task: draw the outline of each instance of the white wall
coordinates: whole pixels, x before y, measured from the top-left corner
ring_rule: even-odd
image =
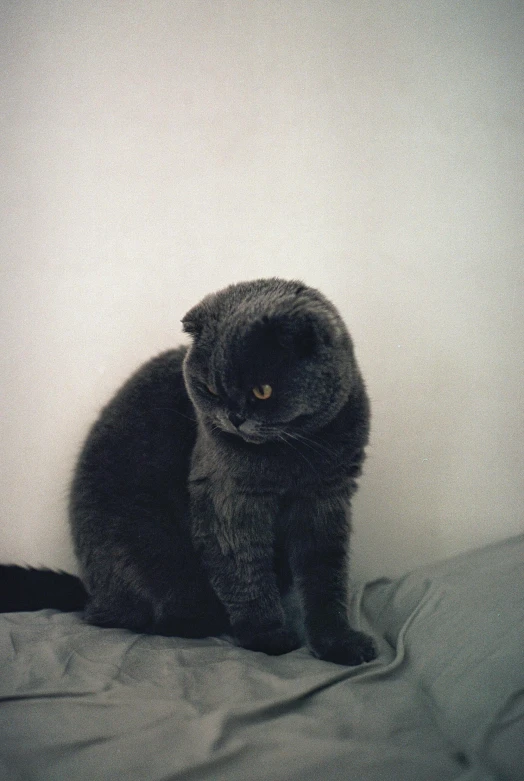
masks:
[[[2,444],[0,558],[74,568],[65,515],[66,486],[82,437],[101,404],[141,361],[182,339],[179,319],[206,293],[237,280],[274,275],[299,278],[322,289],[339,306],[353,334],[374,407],[373,441],[355,509],[355,571],[360,577],[400,572],[414,565],[515,533],[523,528],[523,219],[522,4],[516,0],[399,0],[260,0],[96,1],[21,0],[1,3],[1,200]]]

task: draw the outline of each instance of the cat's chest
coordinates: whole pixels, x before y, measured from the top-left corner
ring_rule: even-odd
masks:
[[[288,451],[284,448],[243,450],[236,448],[217,448],[207,439],[197,439],[192,456],[189,478],[190,483],[205,482],[224,487],[229,486],[237,491],[258,494],[272,494],[282,496],[292,494],[314,494],[325,485],[345,479],[343,472],[333,468],[332,462],[320,453],[303,453],[297,449]]]

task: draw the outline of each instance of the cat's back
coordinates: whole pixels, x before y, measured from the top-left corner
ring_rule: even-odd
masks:
[[[102,411],[87,437],[78,461],[71,492],[72,505],[89,494],[100,502],[105,497],[121,497],[131,488],[135,494],[138,487],[157,490],[160,496],[170,483],[187,480],[189,460],[196,436],[196,422],[194,410],[186,391],[182,370],[186,347],[181,347],[160,354],[140,367],[121,388]]]

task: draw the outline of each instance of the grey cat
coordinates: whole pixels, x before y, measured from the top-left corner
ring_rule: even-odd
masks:
[[[230,633],[241,647],[271,654],[283,654],[299,646],[301,638],[284,607],[284,598],[292,589],[298,595],[308,647],[317,658],[351,666],[376,658],[372,640],[347,622],[349,507],[361,469],[369,426],[369,404],[347,329],[334,306],[321,293],[298,282],[272,278],[236,284],[208,296],[184,316],[183,325],[193,344],[164,353],[144,365],[123,387],[103,411],[89,434],[80,456],[71,488],[70,515],[73,539],[88,597],[84,617],[93,624],[171,635],[196,636]]]

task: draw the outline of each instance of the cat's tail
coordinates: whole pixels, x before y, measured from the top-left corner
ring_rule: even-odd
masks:
[[[0,613],[34,611],[46,608],[53,608],[66,612],[82,610],[86,604],[88,596],[80,578],[61,571],[57,572],[45,569],[27,568],[16,565],[0,565]]]

